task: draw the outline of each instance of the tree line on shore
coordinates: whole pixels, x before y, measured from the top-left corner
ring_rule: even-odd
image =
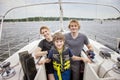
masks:
[[[15,19],[5,19],[4,22],[22,22],[35,21],[59,21],[61,19],[58,17],[30,17],[28,18]],[[94,20],[96,19],[90,18],[73,18],[63,17],[63,20],[66,21],[71,19],[84,20],[85,21],[86,20],[87,21]],[[120,20],[120,17],[116,18],[110,18],[104,20]],[[0,19],[0,21],[1,21],[1,20]]]

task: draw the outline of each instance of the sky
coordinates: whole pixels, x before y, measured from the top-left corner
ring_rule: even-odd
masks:
[[[120,16],[120,13],[119,13],[114,9],[110,7],[90,5],[86,5],[80,4],[74,5],[72,4],[68,5],[62,4],[63,12],[63,16],[67,17],[71,17],[72,15],[72,17],[87,18],[102,18],[100,19],[108,18],[112,18]],[[35,8],[35,6],[31,7],[21,8],[15,10],[15,9],[9,12],[6,16],[6,18],[20,18],[40,16],[46,16],[44,17],[50,16],[48,17],[60,16],[60,15],[59,11],[60,13],[59,6],[56,4],[52,5],[48,5],[46,6],[44,5],[40,6],[36,6]],[[0,19],[5,13],[5,12],[14,7],[26,5],[31,4],[45,3],[50,2],[56,2],[59,0],[0,0]],[[105,4],[114,6],[120,10],[120,0],[63,0],[61,1],[68,2],[66,1],[74,2],[72,1],[77,2],[92,3]]]

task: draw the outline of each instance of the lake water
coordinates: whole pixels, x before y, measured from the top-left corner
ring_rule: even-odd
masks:
[[[10,49],[10,54],[14,54],[13,53],[21,48],[27,44],[32,41],[40,38],[41,36],[39,34],[39,30],[40,26],[44,25],[49,26],[52,32],[56,31],[56,30],[60,29],[59,22],[60,21],[47,21],[43,22],[14,22],[4,23],[3,31],[2,36],[2,41],[0,43],[0,55],[2,54],[4,53],[8,53],[8,49]],[[80,21],[81,29],[80,27],[80,32],[85,34],[86,35],[90,38],[96,40],[105,45],[108,46],[113,49],[116,49],[117,42],[117,38],[120,38],[120,21],[104,21],[101,25],[100,21]],[[65,21],[64,24],[64,29],[68,30],[68,26],[67,28],[69,22],[67,21]],[[7,55],[3,56],[5,57],[5,58],[9,56]],[[2,60],[1,57],[2,56],[0,56],[0,60]]]

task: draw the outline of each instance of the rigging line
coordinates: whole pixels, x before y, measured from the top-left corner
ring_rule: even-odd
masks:
[[[101,65],[104,63],[105,59],[100,63],[100,64],[98,68],[98,69],[97,73],[99,77],[100,76],[99,72],[100,74]]]
[[[113,70],[113,66],[112,68],[105,72],[102,78],[104,78],[109,71]]]

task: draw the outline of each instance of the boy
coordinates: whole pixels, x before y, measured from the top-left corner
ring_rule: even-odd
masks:
[[[79,31],[81,27],[79,21],[77,20],[71,20],[69,23],[68,27],[70,31],[69,33],[65,34],[65,37],[66,41],[65,42],[70,49],[74,52],[74,55],[79,57],[80,55],[81,57],[81,53],[84,46],[85,46],[90,50],[88,51],[93,51],[93,48],[89,41],[88,37],[82,33],[80,32]],[[84,68],[85,67],[80,65],[84,65],[82,61],[75,61],[71,60],[71,68],[72,76],[72,80],[83,80]],[[88,57],[94,58],[95,55],[91,55]]]
[[[39,64],[42,64],[50,62],[52,60],[53,65],[54,69],[54,72],[55,80],[70,80],[71,73],[70,66],[70,58],[73,60],[83,60],[85,62],[89,62],[91,61],[87,58],[78,57],[73,55],[71,51],[68,47],[64,45],[65,39],[64,35],[61,33],[59,32],[54,34],[53,39],[54,47],[52,47],[52,48],[49,52],[48,58],[42,61],[41,60]]]

